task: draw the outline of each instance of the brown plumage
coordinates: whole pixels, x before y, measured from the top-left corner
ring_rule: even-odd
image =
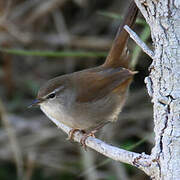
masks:
[[[131,83],[133,76],[136,72],[133,72],[128,69],[129,63],[129,57],[126,53],[126,46],[128,39],[128,33],[123,29],[124,25],[129,25],[127,26],[132,27],[135,21],[138,11],[138,9],[133,1],[132,1],[125,17],[124,21],[119,29],[110,51],[108,55],[104,64],[100,66],[57,77],[49,81],[39,90],[36,103],[39,103],[42,110],[50,119],[58,125],[58,121],[59,122],[63,123],[72,128],[82,130],[88,132],[98,129],[108,122],[115,121],[123,106],[127,95],[129,84]],[[69,135],[72,137],[72,134]]]
[[[109,53],[104,64],[105,67],[120,67],[129,68],[129,56],[127,56],[126,52],[128,37],[129,39],[129,34],[125,31],[124,26],[127,25],[131,28],[134,24],[138,13],[138,9],[136,5],[133,0],[132,1],[127,11],[122,24],[119,28],[113,43]]]

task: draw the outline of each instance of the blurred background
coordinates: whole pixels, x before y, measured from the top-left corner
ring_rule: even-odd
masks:
[[[121,1],[117,0],[108,1],[102,0],[1,0],[0,3],[0,180],[18,179],[27,180],[72,180],[76,179],[89,180],[146,180],[150,179],[144,173],[137,169],[128,165],[113,161],[90,149],[85,152],[78,143],[71,142],[66,140],[67,135],[59,129],[37,108],[28,109],[27,107],[35,97],[40,86],[49,79],[54,77],[60,75],[99,65],[103,63],[117,31],[118,27],[130,1],[126,0]],[[130,39],[128,45],[132,60],[132,65],[135,70],[139,71],[130,87],[130,91],[127,103],[119,117],[119,121],[114,124],[110,124],[101,129],[97,137],[114,146],[121,147],[132,151],[150,153],[153,143],[153,134],[152,105],[144,84],[144,79],[148,74],[148,67],[152,61],[135,45],[135,43]],[[139,12],[138,19],[134,29],[147,44],[151,47],[150,30]]]

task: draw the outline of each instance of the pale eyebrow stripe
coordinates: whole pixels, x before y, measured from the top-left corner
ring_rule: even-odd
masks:
[[[61,87],[57,88],[52,92],[46,95],[47,98],[50,94],[55,93],[58,91],[62,90],[63,88],[64,90],[64,86],[59,86]]]

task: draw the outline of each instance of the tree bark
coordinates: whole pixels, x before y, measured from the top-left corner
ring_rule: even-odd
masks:
[[[154,177],[155,179],[162,180],[180,180],[180,0],[136,0],[135,1],[150,27],[151,31],[151,35],[154,46],[154,56],[153,61],[149,69],[151,74],[145,80],[149,94],[152,98],[154,113],[154,123],[155,141],[155,145],[152,151],[151,157],[158,162],[159,168],[157,169],[158,173]]]

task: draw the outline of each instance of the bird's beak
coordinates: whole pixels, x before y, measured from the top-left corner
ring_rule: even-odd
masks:
[[[38,105],[43,101],[39,99],[36,99],[27,107],[30,108]]]

